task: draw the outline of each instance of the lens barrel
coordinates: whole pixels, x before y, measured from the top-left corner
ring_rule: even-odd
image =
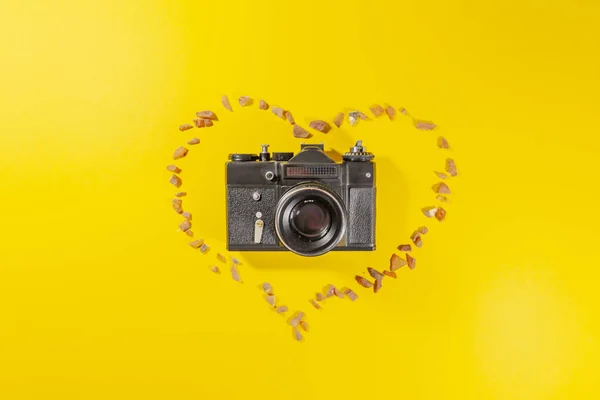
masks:
[[[306,182],[293,187],[283,194],[278,203],[275,216],[276,233],[284,246],[289,250],[299,255],[306,256],[318,256],[326,253],[338,245],[345,233],[347,219],[343,203],[339,196],[329,188],[317,182]]]

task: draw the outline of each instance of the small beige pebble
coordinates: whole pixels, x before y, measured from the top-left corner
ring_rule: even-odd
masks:
[[[178,192],[174,195],[177,197],[183,197],[187,196],[187,192]]]
[[[446,161],[446,173],[447,171],[449,175],[453,177],[457,175],[457,169],[455,163],[453,159],[448,158]]]
[[[385,111],[390,120],[392,120],[392,121],[396,119],[396,111],[394,107],[389,106],[387,107],[386,107]]]
[[[183,124],[179,126],[179,130],[182,131],[182,132],[193,128],[194,127],[190,124]]]
[[[259,102],[259,109],[262,110],[268,110],[269,108],[269,104],[265,101],[261,99]]]
[[[390,259],[390,271],[395,271],[402,267],[406,265],[407,263],[404,259],[393,253]]]
[[[177,175],[172,175],[172,176],[170,179],[170,183],[176,187],[177,188],[181,187],[182,183],[181,177],[180,179]]]
[[[213,266],[211,269],[211,271],[215,273],[220,274],[220,270],[218,266]]]
[[[272,113],[281,118],[285,118],[284,114],[284,110],[280,107],[272,107],[271,109]]]
[[[299,330],[295,327],[293,327],[293,332],[295,340],[300,341],[302,341],[303,337]]]
[[[434,217],[437,211],[437,207],[426,207],[422,209],[423,214],[427,217],[430,218]]]
[[[182,204],[183,204],[181,199],[173,199],[172,202],[173,209],[179,214],[181,214],[183,213],[183,209]]]
[[[418,248],[422,247],[422,243],[423,244],[421,236],[416,236],[413,241],[413,242],[417,248]]]
[[[383,277],[384,277],[382,273],[370,267],[367,268],[367,269],[369,273],[374,279],[379,280],[383,279]]]
[[[286,305],[282,305],[282,306],[277,307],[276,311],[278,312],[276,313],[284,313],[288,311],[288,307]]]
[[[439,138],[438,136],[437,143],[438,147],[442,149],[447,149],[450,147],[448,141],[444,137],[440,136]]]
[[[387,276],[391,277],[395,279],[397,278],[397,274],[395,272],[391,271],[384,270],[383,273]]]
[[[406,258],[407,262],[408,265],[411,270],[415,268],[416,266],[416,259],[411,256],[408,254],[406,254]]]
[[[415,127],[419,130],[431,131],[432,130],[436,128],[436,124],[430,121],[418,120],[414,120],[413,123]]]
[[[201,111],[196,113],[197,117],[200,118],[207,119],[211,120],[218,121],[218,117],[217,116],[214,112],[207,110],[203,111]]]
[[[334,286],[330,284],[328,285],[327,285],[324,291],[325,295],[326,298],[331,297],[333,297],[335,294],[335,286]]]
[[[192,220],[192,214],[189,212],[184,212],[183,211],[182,216],[185,218],[190,221]]]
[[[385,109],[381,106],[377,104],[370,106],[370,110],[375,117],[378,117],[384,114],[385,113]]]
[[[442,194],[451,194],[450,188],[449,187],[446,183],[442,182],[440,182],[436,184],[431,188],[433,189],[435,193]]]
[[[420,232],[418,230],[414,232],[413,233],[410,238],[412,240],[416,247],[422,247],[422,241]]]
[[[174,160],[181,159],[187,156],[187,155],[189,151],[188,149],[182,146],[175,150],[173,154],[173,158]]]
[[[308,331],[309,330],[309,326],[307,322],[305,321],[300,321],[299,324],[301,328],[305,331]]]
[[[245,107],[251,105],[253,101],[249,96],[241,96],[238,100],[240,106]]]
[[[297,327],[300,321],[304,318],[304,313],[302,312],[298,312],[294,317],[290,319],[289,324],[294,327]]]
[[[298,125],[294,125],[293,128],[293,133],[294,137],[299,138],[309,138],[311,135],[308,131]]]
[[[349,122],[350,126],[356,126],[359,120],[357,112],[350,112],[349,115]]]
[[[200,248],[203,244],[203,240],[201,239],[197,240],[195,240],[189,243],[189,244],[192,248],[196,249]]]
[[[233,280],[240,282],[242,282],[236,264],[233,264],[231,268],[231,275]]]
[[[355,301],[358,297],[358,296],[355,292],[350,289],[345,293],[348,298],[350,298],[351,301]]]
[[[284,110],[284,115],[288,122],[293,125],[295,124],[295,121],[291,112],[286,110],[285,112]]]
[[[167,170],[176,174],[177,174],[181,173],[181,169],[174,165],[168,165],[167,168]]]
[[[331,126],[325,121],[321,120],[314,120],[309,123],[309,127],[312,129],[316,130],[323,133],[327,133],[331,130]]]
[[[271,284],[267,282],[266,282],[262,284],[262,288],[264,292],[265,293],[271,295],[273,294],[273,288]]]
[[[321,307],[314,299],[310,299],[309,301],[313,306],[313,307],[317,309],[321,309]]]
[[[190,227],[192,226],[190,221],[186,220],[179,225],[180,230],[184,232],[185,232],[192,228]]]
[[[357,275],[358,276],[355,276],[356,281],[362,286],[366,288],[369,288],[373,286],[373,283],[361,276]]]
[[[222,104],[224,107],[226,109],[231,112],[233,112],[233,110],[229,100],[228,96],[224,95],[221,100]]]
[[[379,280],[379,279],[375,281],[374,286],[374,292],[377,293],[382,287],[382,280]]]
[[[447,213],[446,210],[440,207],[437,211],[435,215],[435,218],[439,221],[441,222],[442,221],[445,219]]]
[[[189,145],[196,145],[200,143],[200,139],[198,138],[194,138],[190,140],[186,143]]]
[[[333,122],[339,129],[343,123],[344,119],[344,113],[339,113],[334,117]]]

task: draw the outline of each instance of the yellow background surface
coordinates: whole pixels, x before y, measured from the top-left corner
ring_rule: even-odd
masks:
[[[600,64],[597,51],[599,6],[595,1],[511,1],[403,2],[381,1],[223,2],[117,1],[4,1],[0,17],[0,399],[100,399],[375,398],[578,399],[599,397],[598,244],[598,97]],[[243,284],[209,271],[216,252],[224,250],[224,163],[229,152],[257,151],[264,141],[275,151],[299,150],[288,124],[254,108],[225,113],[219,102],[221,94],[253,96],[291,110],[301,125],[316,117],[329,119],[350,106],[365,110],[374,102],[406,107],[414,116],[434,120],[451,145],[461,175],[450,182],[453,192],[446,222],[428,221],[418,210],[434,203],[434,169],[442,168],[446,154],[434,146],[438,132],[417,132],[406,118],[372,121],[311,138],[342,153],[358,138],[375,154],[378,168],[378,249],[375,253],[335,254],[308,260],[285,254],[240,255]],[[207,256],[189,249],[186,236],[176,232],[180,219],[171,209],[172,190],[165,167],[174,149],[197,133],[202,141],[180,165],[188,196],[183,204],[194,214],[194,231],[213,248]],[[352,278],[369,266],[384,268],[391,252],[419,225],[430,226],[414,272],[402,268],[397,281],[386,280],[379,294],[359,289]],[[295,342],[285,318],[269,309],[256,285],[270,281],[283,305],[306,312],[310,328],[303,343]],[[329,299],[318,312],[306,300],[328,283],[356,288],[358,301]],[[181,133],[176,128],[202,109],[214,109],[222,119],[214,128]]]

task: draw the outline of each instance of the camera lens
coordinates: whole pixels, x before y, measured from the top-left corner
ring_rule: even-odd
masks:
[[[292,228],[299,234],[310,240],[318,239],[327,233],[331,225],[331,217],[327,206],[321,203],[316,199],[310,199],[299,203],[295,206],[293,208],[290,214],[290,223]]]
[[[317,256],[327,253],[338,245],[344,236],[346,228],[346,213],[340,196],[328,187],[316,182],[304,182],[289,189],[282,195],[278,202],[275,214],[275,226],[277,235],[283,246],[294,253],[304,256]]]

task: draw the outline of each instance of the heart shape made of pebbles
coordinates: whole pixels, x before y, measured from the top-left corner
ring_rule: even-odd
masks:
[[[405,108],[396,109],[392,106],[375,104],[368,108],[372,117],[358,110],[353,110],[346,113],[338,113],[329,119],[316,119],[304,126],[297,124],[292,113],[281,107],[271,107],[266,101],[261,99],[257,102],[249,96],[238,97],[239,108],[254,108],[263,112],[270,110],[274,117],[289,125],[289,134],[298,139],[306,139],[319,134],[326,134],[347,124],[354,128],[362,121],[384,119],[394,121],[398,118],[409,118],[415,129],[421,131],[437,131],[437,126],[433,122],[413,118]],[[355,275],[355,281],[362,290],[371,290],[376,293],[382,289],[384,279],[397,279],[396,271],[405,266],[411,270],[415,269],[417,261],[412,252],[415,247],[420,248],[423,244],[423,238],[430,230],[425,226],[420,226],[415,228],[404,243],[399,244],[391,254],[388,267],[381,271],[370,267],[366,268],[368,276]],[[181,168],[177,165],[178,161],[188,156],[192,147],[200,144],[200,138],[193,136],[172,153],[172,163],[166,167],[171,174],[170,183],[178,190],[172,201],[172,209],[183,218],[178,230],[189,237],[189,247],[205,255],[209,254],[211,247],[201,239],[196,239],[193,230],[192,213],[184,207],[184,199],[188,192],[180,191],[184,181],[180,178]],[[435,195],[436,205],[428,205],[419,210],[424,216],[441,222],[445,220],[447,212],[444,206],[449,202],[450,188],[446,182],[458,175],[456,164],[452,158],[447,157],[444,165],[434,172],[438,179],[431,187]],[[280,314],[290,314],[287,322],[291,325],[293,337],[300,342],[304,339],[303,332],[309,331],[304,311],[291,312],[287,306],[279,303],[272,286],[265,282],[258,285],[267,303]],[[324,300],[330,297],[347,298],[354,302],[358,297],[357,291],[349,287],[338,288],[333,285],[327,285],[320,292],[308,300],[315,309],[320,309]],[[196,129],[208,129],[220,123],[217,112],[209,110],[197,111],[191,123],[181,124],[178,131],[191,133]],[[209,269],[212,273],[221,274],[221,267],[227,267],[232,280],[243,283],[240,273],[240,261],[229,255],[227,251],[216,253],[215,264]],[[221,100],[222,108],[219,112],[235,112],[228,96],[223,96]],[[451,148],[447,138],[436,135],[436,146],[443,151]]]

